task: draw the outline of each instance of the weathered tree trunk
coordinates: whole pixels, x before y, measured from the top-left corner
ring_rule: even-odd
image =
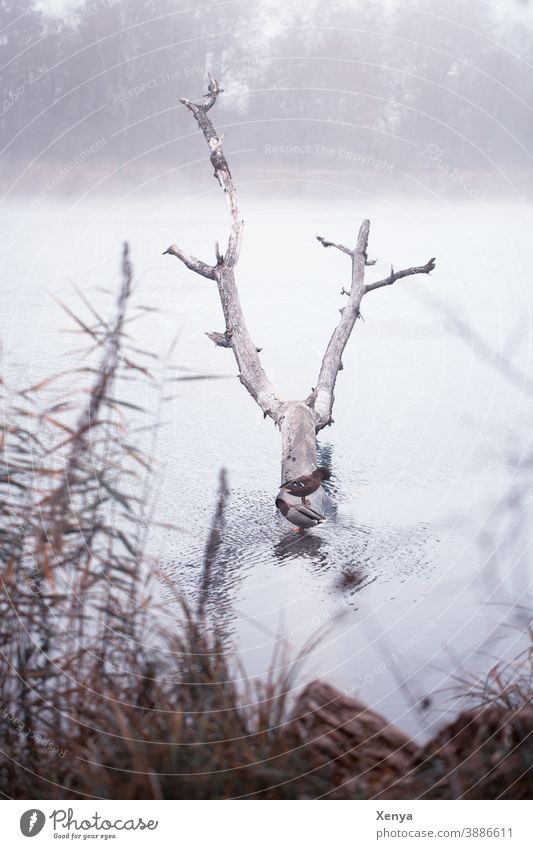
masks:
[[[281,482],[292,480],[299,476],[313,471],[317,466],[316,428],[317,423],[316,414],[307,402],[303,401],[286,402],[282,416],[278,423],[282,439]]]
[[[332,422],[335,383],[342,366],[342,355],[360,312],[361,299],[370,291],[393,283],[400,278],[421,273],[428,274],[436,266],[433,258],[423,266],[410,268],[397,272],[392,268],[389,277],[370,284],[365,284],[365,267],[374,264],[366,259],[370,222],[363,220],[354,249],[317,237],[324,247],[334,247],[351,258],[351,287],[341,292],[348,299],[325,352],[316,386],[306,400],[286,401],[267,377],[259,358],[259,350],[251,340],[244,318],[235,279],[235,269],[239,256],[243,226],[231,173],[221,145],[223,138],[218,136],[208,115],[222,90],[216,81],[210,77],[208,91],[201,105],[183,98],[182,103],[192,112],[208,144],[215,177],[224,191],[230,218],[230,235],[224,256],[216,243],[216,265],[210,265],[186,253],[176,245],[170,246],[164,253],[176,256],[190,269],[217,284],[226,326],[224,333],[213,331],[206,333],[216,345],[232,349],[239,369],[239,379],[266,416],[272,418],[282,434],[281,483],[312,472],[317,466],[316,434]],[[300,499],[283,494],[285,501],[299,503]]]

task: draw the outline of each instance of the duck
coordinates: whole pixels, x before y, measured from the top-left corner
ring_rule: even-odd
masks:
[[[325,517],[312,508],[306,505],[290,504],[282,498],[278,496],[275,502],[276,506],[281,513],[288,521],[297,526],[295,531],[302,532],[307,528],[313,527],[327,521]]]
[[[282,483],[280,488],[290,494],[296,497],[301,497],[303,505],[307,504],[306,496],[310,495],[319,489],[323,480],[328,480],[331,476],[330,470],[325,467],[319,467],[310,474],[302,475],[292,480]]]

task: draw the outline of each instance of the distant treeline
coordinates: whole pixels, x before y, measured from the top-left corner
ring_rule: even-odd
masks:
[[[461,167],[466,181],[470,171],[499,172],[530,167],[533,136],[533,42],[529,30],[510,14],[505,16],[483,0],[411,0],[409,7],[380,0],[335,0],[331,2],[290,0],[283,4],[270,0],[235,0],[194,7],[174,0],[84,0],[63,18],[47,16],[33,0],[0,0],[3,27],[0,34],[2,162],[4,177],[12,177],[10,162],[24,163],[39,174],[39,163],[53,163],[54,174],[94,148],[89,160],[95,169],[165,169],[197,158],[197,140],[185,113],[175,111],[180,96],[198,97],[204,90],[207,67],[221,80],[225,88],[218,119],[233,151],[252,167],[275,170],[285,167],[346,168],[349,164],[389,175],[406,169],[448,174]]]

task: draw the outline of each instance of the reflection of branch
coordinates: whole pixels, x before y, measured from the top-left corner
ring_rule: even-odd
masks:
[[[498,365],[498,371],[506,380],[514,385],[527,395],[533,398],[533,380],[507,357],[491,347],[483,337],[468,324],[450,311],[446,310],[450,323],[455,329],[458,336],[468,343],[481,359],[492,367]]]
[[[493,347],[468,323],[457,315],[452,309],[442,302],[417,296],[425,304],[441,313],[448,321],[450,326],[461,340],[485,363],[492,368],[497,367],[498,373],[526,395],[533,398],[533,379],[524,371],[515,365],[510,358]]]
[[[216,564],[218,553],[222,540],[225,523],[225,508],[227,499],[229,492],[227,484],[227,478],[225,469],[222,469],[219,476],[218,498],[209,536],[205,548],[203,562],[203,571],[200,586],[200,590],[198,608],[198,614],[203,616],[212,586],[213,570]]]

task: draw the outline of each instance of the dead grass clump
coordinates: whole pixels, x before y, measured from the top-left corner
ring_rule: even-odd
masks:
[[[83,352],[82,366],[19,392],[3,387],[2,465],[0,471],[0,656],[0,746],[4,754],[0,764],[0,792],[13,798],[223,798],[254,795],[277,798],[314,797],[325,789],[325,783],[309,772],[310,759],[290,752],[283,735],[295,667],[285,663],[259,685],[247,680],[225,644],[209,604],[212,576],[224,522],[223,507],[228,488],[222,474],[217,510],[203,562],[198,564],[200,597],[194,610],[176,598],[176,621],[165,627],[151,596],[155,569],[144,551],[151,518],[152,459],[140,449],[135,433],[156,426],[139,407],[138,398],[161,391],[151,370],[155,361],[149,352],[139,351],[130,336],[133,277],[128,248],[124,246],[121,281],[112,318],[108,321],[83,298],[87,319],[68,311],[89,348]]]
[[[404,799],[532,799],[533,749],[533,708],[525,706],[516,711],[506,710],[502,705],[495,705],[476,711],[465,711],[435,736],[421,752],[417,763],[399,781],[383,783],[378,798]]]

